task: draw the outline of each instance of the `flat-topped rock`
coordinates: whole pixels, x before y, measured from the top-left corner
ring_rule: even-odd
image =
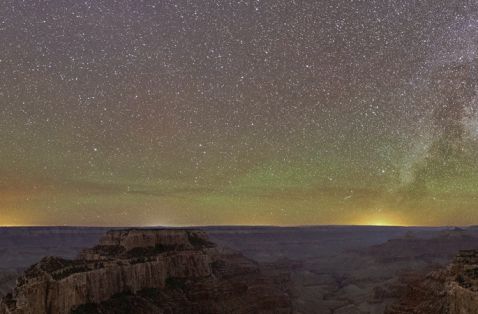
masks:
[[[163,252],[202,249],[215,247],[215,244],[211,242],[205,232],[199,230],[189,229],[128,229],[126,230],[112,230],[107,232],[100,240],[98,245],[90,249],[83,250],[79,256],[80,259],[91,260],[105,260],[115,258],[150,257]]]
[[[84,250],[77,259],[72,260],[55,257],[46,257],[26,270],[18,280],[16,288],[0,302],[0,314],[75,313],[117,313],[117,306],[124,308],[143,308],[142,313],[222,313],[226,308],[238,313],[262,312],[267,313],[290,313],[291,303],[284,284],[288,280],[282,275],[277,277],[268,270],[266,275],[258,264],[234,251],[216,247],[203,231],[188,229],[132,229],[109,231],[100,241],[99,245],[91,249]],[[124,296],[118,300],[118,295]]]
[[[140,247],[148,247],[161,246],[175,248],[190,249],[199,246],[209,245],[213,244],[209,240],[205,232],[199,230],[189,229],[130,229],[126,230],[112,230],[107,232],[105,236],[100,239],[99,245],[108,246],[119,246],[123,247],[127,250]]]

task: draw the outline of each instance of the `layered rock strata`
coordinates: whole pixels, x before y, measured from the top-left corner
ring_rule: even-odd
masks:
[[[478,250],[463,250],[457,255],[451,265],[444,269],[435,271],[430,273],[424,277],[419,276],[409,282],[408,287],[398,303],[393,305],[387,310],[386,314],[478,314]]]
[[[258,264],[236,252],[217,247],[210,241],[205,233],[198,230],[186,229],[134,229],[109,231],[100,241],[99,245],[81,252],[78,259],[70,260],[54,257],[47,257],[31,267],[18,279],[16,288],[0,302],[0,314],[73,313],[128,313],[132,311],[141,313],[290,313],[290,300],[286,292],[288,279],[287,275],[263,270]]]

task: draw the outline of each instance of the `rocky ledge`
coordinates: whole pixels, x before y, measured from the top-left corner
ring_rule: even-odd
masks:
[[[25,271],[23,275],[18,279],[16,288],[0,301],[0,314],[69,313],[242,313],[291,313],[291,302],[287,293],[288,275],[280,270],[269,267],[265,269],[253,261],[234,251],[218,247],[210,241],[203,231],[189,229],[133,229],[109,231],[95,247],[82,251],[77,259],[69,260],[56,257],[46,257]]]
[[[408,282],[408,287],[398,303],[390,307],[386,312],[388,314],[462,314],[478,314],[478,250],[462,250],[455,258],[451,265],[444,269],[434,271],[425,276],[417,276]]]

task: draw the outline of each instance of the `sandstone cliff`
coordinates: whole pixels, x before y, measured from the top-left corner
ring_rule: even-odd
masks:
[[[409,281],[407,289],[398,303],[390,307],[385,313],[390,314],[478,314],[478,250],[463,250],[457,255],[452,264],[445,269],[434,271],[425,276],[417,276]]]
[[[217,247],[210,241],[205,233],[197,230],[183,229],[134,229],[130,230],[115,230],[107,233],[96,247],[81,252],[78,259],[70,260],[53,257],[47,257],[31,267],[18,279],[16,288],[0,302],[0,314],[73,313],[284,313],[290,313],[290,301],[286,291],[288,275],[262,269],[259,265],[236,252]]]

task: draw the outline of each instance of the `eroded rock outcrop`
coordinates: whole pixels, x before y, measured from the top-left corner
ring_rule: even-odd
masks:
[[[31,267],[18,279],[16,288],[0,302],[0,314],[69,313],[172,313],[290,313],[291,303],[286,291],[288,278],[286,274],[279,274],[270,268],[266,270],[237,252],[215,246],[202,231],[187,229],[134,229],[130,230],[115,230],[107,233],[96,247],[82,251],[78,259],[70,260],[53,257],[47,257]]]
[[[393,305],[387,310],[387,314],[456,314],[478,314],[478,250],[463,250],[457,255],[452,264],[445,269],[434,271],[425,276],[417,276],[413,279],[409,280],[408,287],[398,303]]]

